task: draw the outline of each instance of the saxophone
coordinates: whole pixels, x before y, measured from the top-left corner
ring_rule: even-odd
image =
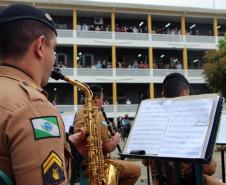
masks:
[[[85,104],[87,108],[86,112],[88,116],[87,117],[85,126],[88,135],[87,139],[88,145],[87,144],[88,150],[88,164],[89,184],[92,185],[117,185],[118,183],[118,177],[119,173],[118,168],[114,165],[113,165],[111,160],[109,159],[105,160],[104,157],[102,148],[101,137],[100,127],[99,124],[96,124],[97,116],[96,118],[97,113],[97,109],[93,106],[93,94],[91,90],[87,84],[81,82],[76,80],[72,80],[69,78],[60,73],[59,69],[52,71],[51,76],[53,79],[58,80],[60,79],[66,81],[71,84],[71,85],[76,86],[82,90],[84,92],[85,96]]]

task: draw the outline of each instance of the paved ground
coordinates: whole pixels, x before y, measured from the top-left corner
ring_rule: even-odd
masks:
[[[145,166],[139,161],[141,160],[137,160],[133,159],[131,161],[135,163],[141,167],[141,174],[140,178],[136,184],[137,185],[147,185],[147,170]],[[222,179],[221,164],[221,155],[220,151],[215,150],[213,156],[214,159],[217,160],[217,170],[215,174],[213,175],[215,176],[220,180]],[[118,154],[117,148],[114,153],[112,155],[113,157],[117,157],[117,152]],[[122,149],[124,145],[124,142],[121,142],[120,145]],[[152,184],[152,180],[151,183],[149,184]],[[226,156],[225,157],[226,159]]]
[[[129,159],[129,161],[133,162],[140,166],[141,168],[141,175],[137,183],[135,184],[138,185],[145,185],[149,184],[147,182],[147,168],[139,161],[141,160],[133,159]],[[215,176],[220,180],[222,179],[221,164],[221,155],[220,151],[215,150],[213,156],[214,159],[217,160],[217,164],[218,164],[216,173],[213,175]],[[116,157],[118,157],[117,153],[118,153],[117,149],[112,153],[112,157],[118,158]],[[119,143],[122,149],[125,143],[123,142]],[[149,183],[152,185],[152,181]],[[75,185],[80,185],[76,183]]]

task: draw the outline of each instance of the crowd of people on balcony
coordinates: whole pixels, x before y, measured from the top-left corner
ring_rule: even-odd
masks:
[[[168,28],[170,27],[166,28],[165,26],[160,28],[153,27],[152,34],[166,34],[177,35],[181,34],[181,30],[176,27]]]
[[[149,66],[146,61],[145,63],[143,60],[137,61],[139,60],[133,60],[135,61],[131,64],[123,62],[117,61],[116,63],[116,67],[119,68],[125,68],[140,69],[145,69],[149,68]]]
[[[84,64],[79,61],[78,62],[78,68],[86,68],[99,69],[112,68],[112,66],[111,62],[108,61],[104,59],[102,60],[99,59],[90,66],[84,66]]]
[[[112,68],[111,62],[107,62],[106,60],[99,60],[95,63],[97,64],[92,65],[92,68],[96,69],[107,68]]]
[[[158,61],[154,60],[153,67],[155,69],[173,69],[182,70],[183,68],[183,67],[180,61],[173,62],[169,63],[171,62],[167,62],[167,63],[160,60],[161,61]]]
[[[138,33],[148,33],[148,27],[146,26],[143,27],[139,26],[137,27],[136,25],[130,26],[116,24],[115,31],[118,32],[123,32]]]
[[[88,25],[85,23],[82,24],[78,23],[77,26],[77,30],[80,31],[111,31],[111,26],[109,25],[99,25],[91,24],[93,25]]]
[[[181,30],[176,27],[166,28],[164,25],[163,27],[157,28],[158,27],[153,27],[152,34],[164,34],[177,35],[181,35],[181,33],[182,35]],[[211,30],[207,30],[209,31],[205,33],[207,34],[201,34],[199,29],[189,29],[187,30],[186,31],[186,35],[204,35],[213,36],[213,31]],[[221,34],[222,36],[222,32],[219,32],[219,36]]]
[[[116,24],[115,29],[116,32],[120,32],[139,33],[148,33],[148,27],[146,26],[138,26],[134,25],[128,26],[121,24]],[[89,24],[89,25],[85,23],[82,24],[78,23],[77,26],[77,30],[80,31],[112,31],[111,26],[112,25],[106,24],[108,25],[101,24],[103,25]],[[164,25],[163,27],[153,27],[152,32],[152,34],[164,34],[177,35],[181,35],[181,29],[177,27],[167,27],[167,29]],[[187,29],[186,31],[186,35],[204,35],[213,36],[213,30],[207,30],[209,31],[205,33],[207,34],[201,34],[199,29]],[[224,31],[219,31],[218,34],[220,36],[224,36]]]

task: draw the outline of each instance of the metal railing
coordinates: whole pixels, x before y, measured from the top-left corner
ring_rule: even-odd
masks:
[[[152,41],[156,41],[169,42],[183,42],[183,37],[182,35],[178,35],[164,34],[151,34],[152,38]]]
[[[77,31],[77,38],[93,39],[112,39],[112,32],[106,31]]]
[[[111,114],[115,113],[114,114],[116,115],[120,114],[124,113],[122,114],[131,113],[136,113],[138,106],[138,104],[133,104],[129,105],[123,104],[115,105],[109,104],[111,105],[105,105],[103,106],[106,113]],[[63,113],[64,112],[76,112],[81,109],[81,107],[84,105],[56,105],[57,108],[59,112]],[[116,109],[116,113],[115,111]]]
[[[112,68],[102,68],[98,69],[92,68],[78,68],[77,71],[77,75],[80,76],[113,76],[113,72]]]
[[[208,43],[212,44],[210,43],[214,44],[215,42],[216,41],[214,36],[208,36],[194,35],[187,35],[186,38],[186,42],[201,43]]]
[[[218,42],[218,40],[224,38],[222,37],[209,36],[197,35],[184,35],[162,34],[141,33],[121,32],[99,31],[81,31],[67,30],[57,29],[58,37],[67,39],[70,38],[75,39],[75,40],[72,41],[78,44],[76,39],[79,39],[80,39],[80,43],[84,41],[81,39],[87,39],[86,42],[90,40],[90,42],[97,41],[98,39],[103,40],[101,39],[107,40],[108,45],[109,43],[113,44],[115,41],[126,40],[134,42],[133,44],[138,46],[139,47],[141,43],[139,43],[139,41],[143,43],[146,42],[146,43],[150,43],[150,45],[155,46],[156,42],[158,42],[166,44],[168,43],[172,45],[173,43],[171,42],[175,42],[175,44],[182,44],[181,47],[183,47],[183,45],[187,43],[206,44],[210,44],[209,48],[210,47],[215,47],[216,49]],[[71,45],[71,40],[64,41],[64,45],[65,43],[66,42],[70,42]],[[147,47],[149,44],[145,46]]]
[[[204,82],[203,81],[203,70],[201,69],[194,69],[186,70],[180,69],[182,70],[176,69],[144,69],[122,68],[118,68],[114,69],[110,68],[103,68],[99,69],[89,68],[60,68],[61,72],[66,76],[68,76],[75,79],[79,79],[85,82],[87,78],[92,79],[97,79],[101,78],[103,83],[104,82],[112,82],[112,80],[115,80],[116,82],[120,82],[120,79],[125,79],[127,76],[130,80],[134,80],[134,82],[138,81],[142,81],[144,83],[149,83],[151,78],[155,81],[153,82],[159,82],[160,78],[162,78],[171,73],[177,72],[182,74],[187,77],[190,78],[200,79],[200,83]],[[100,77],[108,77],[103,79]],[[51,81],[49,82],[53,82],[55,81]]]
[[[118,40],[135,40],[148,41],[149,39],[149,34],[147,33],[138,33],[122,32],[115,32],[115,39]]]
[[[122,69],[117,68],[116,71],[116,76],[137,76],[135,77],[144,76],[150,76],[150,69],[141,69],[125,68],[120,68]]]
[[[73,38],[73,35],[74,31],[72,30],[65,30],[67,29],[61,30],[62,29],[57,29],[57,37]]]
[[[181,74],[185,75],[185,74],[187,70],[172,69],[153,69],[153,76],[156,77],[164,77],[169,74],[172,73],[176,72]]]

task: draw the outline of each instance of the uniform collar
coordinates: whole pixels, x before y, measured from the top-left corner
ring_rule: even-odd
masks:
[[[48,96],[48,93],[41,88],[40,85],[39,85],[33,80],[24,72],[19,69],[12,66],[8,66],[4,65],[2,66],[0,66],[0,77],[5,77],[13,79],[23,83],[32,87],[40,92],[46,96]]]

